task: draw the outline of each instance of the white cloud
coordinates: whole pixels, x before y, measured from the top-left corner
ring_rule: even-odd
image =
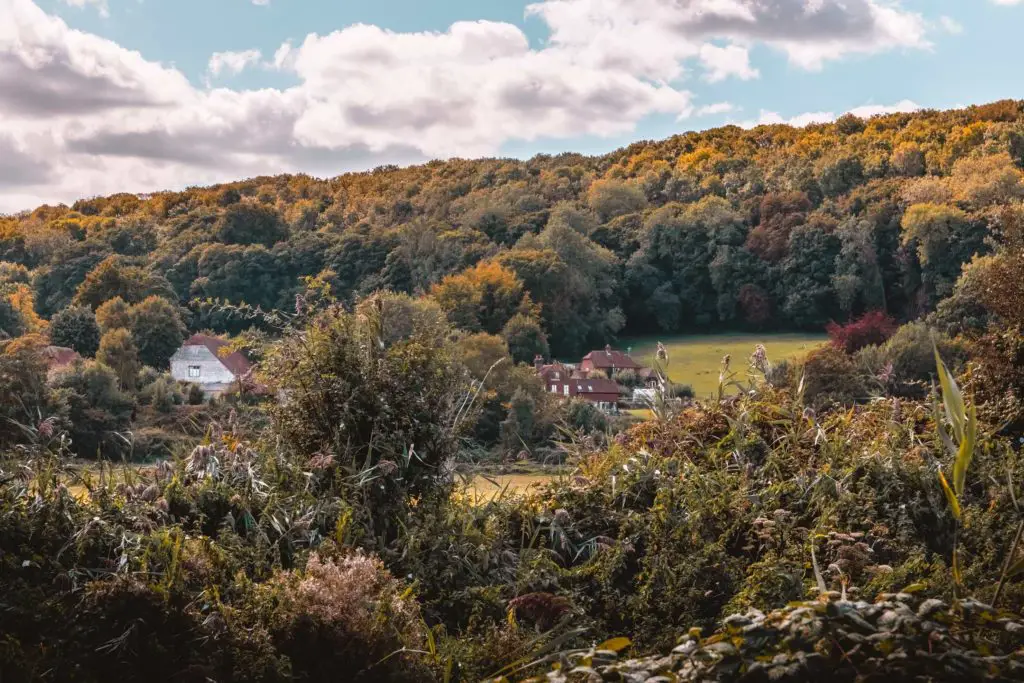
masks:
[[[797,127],[803,127],[813,124],[829,123],[835,121],[838,117],[835,113],[830,111],[806,112],[787,119],[778,113],[762,109],[758,119],[738,122],[734,124],[744,128],[751,128],[762,125],[769,125],[782,124]],[[861,118],[869,118],[875,115],[917,111],[922,107],[909,100],[903,100],[891,105],[864,105],[845,112]]]
[[[719,114],[731,113],[737,109],[732,103],[726,102],[720,102],[707,105],[705,105],[697,109],[695,113],[698,116],[718,115]]]
[[[992,0],[995,4],[1004,5],[1014,5],[1021,4],[1024,0]]]
[[[522,30],[507,22],[459,21],[444,31],[409,34],[361,24],[282,45],[266,59],[258,50],[216,53],[209,59],[208,76],[231,75],[255,66],[289,72],[297,85],[282,89],[244,90],[193,86],[182,73],[97,36],[72,29],[28,0],[0,0],[0,211],[26,208],[34,203],[118,191],[146,191],[222,181],[260,174],[303,171],[323,175],[388,163],[412,163],[435,157],[495,155],[510,140],[627,134],[649,114],[683,117],[734,112],[727,102],[696,108],[681,80],[693,66],[709,81],[757,77],[748,50],[759,44],[785,51],[794,63],[812,68],[847,54],[926,45],[920,17],[900,10],[891,0],[542,0],[527,9],[550,28],[550,40],[540,48],[532,47]]]
[[[711,82],[717,82],[733,76],[742,80],[747,80],[760,77],[759,71],[751,67],[749,59],[749,52],[746,48],[734,45],[719,47],[708,42],[700,47],[699,58],[706,71],[705,79]]]
[[[741,42],[760,42],[786,53],[792,63],[806,69],[820,69],[826,62],[852,54],[870,54],[897,48],[923,48],[929,45],[926,35],[927,23],[921,15],[903,10],[891,0],[544,0],[528,6],[527,11],[544,19],[552,30],[552,44],[575,50],[593,63],[608,65],[624,64],[637,73],[656,78],[673,78],[680,74],[680,60],[694,56],[701,42],[716,38]]]
[[[213,76],[219,76],[223,71],[232,74],[238,74],[248,66],[258,64],[263,56],[259,50],[251,49],[243,51],[227,51],[214,53],[211,57],[208,64],[208,72]]]

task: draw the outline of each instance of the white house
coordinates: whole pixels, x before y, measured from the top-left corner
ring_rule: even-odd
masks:
[[[224,340],[208,335],[196,334],[184,342],[183,346],[171,357],[171,374],[177,380],[198,384],[206,396],[217,396],[239,387],[239,382],[250,373],[252,366],[242,353],[237,351],[222,354],[221,352],[228,343]]]

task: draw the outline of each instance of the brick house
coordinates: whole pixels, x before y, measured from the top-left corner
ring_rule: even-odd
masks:
[[[558,362],[545,364],[543,358],[538,356],[535,360],[535,367],[545,386],[546,391],[564,398],[578,397],[594,404],[603,410],[612,411],[616,409],[622,389],[615,381],[604,378],[589,378],[587,373]]]
[[[597,370],[604,372],[610,377],[613,372],[624,370],[641,371],[642,367],[633,360],[629,354],[606,346],[604,350],[591,352],[584,356],[580,364],[580,370],[587,373]]]

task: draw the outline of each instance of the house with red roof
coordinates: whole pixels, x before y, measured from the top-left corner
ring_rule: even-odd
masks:
[[[606,346],[604,350],[593,351],[584,356],[580,364],[580,370],[587,373],[599,370],[611,377],[614,372],[625,370],[639,371],[643,368],[631,358],[630,354],[614,349],[610,346]]]
[[[588,373],[559,362],[545,364],[543,358],[539,356],[535,360],[535,368],[544,383],[546,390],[566,399],[574,397],[578,397],[594,404],[603,410],[612,411],[616,409],[622,389],[615,381],[602,377],[588,377]]]
[[[249,360],[239,351],[228,351],[228,341],[211,335],[197,334],[189,338],[171,358],[171,374],[176,380],[197,384],[207,396],[218,396],[226,392],[237,390],[249,379],[253,367]]]

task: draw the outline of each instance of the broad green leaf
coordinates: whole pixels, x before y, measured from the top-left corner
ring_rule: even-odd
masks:
[[[922,583],[915,583],[910,585],[903,588],[901,592],[911,594],[917,593],[923,591],[928,587]]]
[[[973,457],[977,432],[977,424],[976,407],[972,404],[968,413],[963,436],[954,465],[953,474],[953,487],[958,496],[963,496],[967,471]]]
[[[966,412],[963,397],[961,391],[939,354],[936,347],[934,351],[942,392],[942,396],[946,414],[953,428],[954,434],[959,443],[963,440],[966,418]]]
[[[631,645],[631,640],[626,637],[617,637],[605,641],[596,647],[596,650],[605,650],[618,653],[627,648]]]
[[[955,519],[959,521],[961,518],[961,508],[957,497],[953,490],[946,479],[941,469],[938,473],[941,485],[949,503]]]

